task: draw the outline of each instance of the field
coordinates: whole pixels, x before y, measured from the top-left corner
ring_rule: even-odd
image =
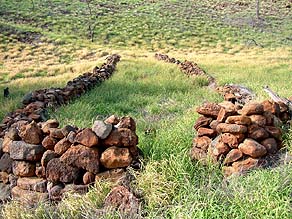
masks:
[[[113,114],[120,116],[129,115],[137,121],[137,133],[139,137],[139,145],[145,156],[143,171],[136,173],[136,180],[133,187],[142,194],[143,202],[141,217],[152,218],[292,218],[291,200],[292,188],[291,162],[283,157],[281,164],[273,168],[255,170],[245,175],[225,179],[219,167],[213,165],[205,166],[191,161],[188,155],[194,133],[192,127],[198,116],[194,109],[205,101],[222,101],[222,97],[206,86],[207,82],[203,77],[188,77],[181,72],[176,65],[160,62],[154,59],[155,52],[166,53],[181,60],[190,60],[199,64],[205,71],[214,76],[220,85],[231,83],[247,86],[257,94],[257,101],[269,98],[262,88],[266,84],[283,97],[292,97],[291,83],[292,63],[292,24],[291,1],[285,0],[276,1],[268,0],[261,1],[260,20],[255,17],[255,1],[224,1],[220,0],[200,1],[151,0],[143,1],[137,0],[91,1],[89,5],[85,1],[49,0],[26,0],[18,1],[0,0],[0,90],[9,87],[11,93],[9,98],[0,97],[0,119],[19,106],[23,95],[32,90],[43,88],[64,86],[67,81],[103,62],[108,54],[119,53],[122,58],[113,77],[80,98],[67,105],[50,112],[50,116],[57,119],[63,124],[72,124],[82,127],[90,126],[96,118],[105,118]],[[55,207],[43,202],[35,208],[27,208],[16,202],[7,203],[1,207],[0,218],[96,218],[96,209],[101,207],[103,198],[109,190],[111,185],[103,181],[84,196],[71,195]],[[286,149],[292,153],[292,132],[288,131],[284,136]],[[122,217],[113,211],[107,218],[117,218]]]

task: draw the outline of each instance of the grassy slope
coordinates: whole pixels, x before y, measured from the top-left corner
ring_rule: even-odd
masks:
[[[189,160],[188,154],[193,136],[192,125],[198,116],[194,109],[205,100],[220,101],[221,97],[202,86],[207,82],[202,78],[190,79],[180,73],[176,66],[155,61],[152,54],[144,50],[159,49],[168,52],[175,57],[196,61],[218,79],[219,83],[238,83],[246,85],[256,91],[260,100],[267,98],[260,88],[267,83],[282,96],[292,96],[288,81],[291,80],[291,51],[283,44],[277,48],[280,40],[290,29],[283,26],[283,35],[275,33],[273,40],[256,31],[244,29],[245,33],[276,49],[246,48],[243,44],[246,36],[242,36],[242,41],[238,42],[231,36],[244,30],[229,26],[216,26],[223,20],[210,21],[206,15],[204,20],[196,20],[191,22],[178,14],[188,10],[189,2],[169,1],[179,5],[176,9],[160,2],[150,1],[106,1],[106,8],[115,7],[112,11],[121,11],[121,13],[105,13],[100,19],[99,24],[103,34],[116,33],[104,38],[99,32],[95,44],[88,43],[84,34],[86,30],[74,19],[81,19],[63,10],[87,10],[78,0],[69,5],[67,1],[55,1],[54,16],[44,18],[46,7],[29,15],[31,1],[22,1],[17,17],[13,5],[1,0],[6,6],[0,9],[1,13],[11,11],[1,18],[18,32],[20,27],[27,31],[29,26],[34,31],[39,31],[43,34],[42,39],[43,44],[34,45],[18,42],[15,35],[3,33],[0,74],[2,81],[0,88],[9,86],[13,92],[11,99],[7,100],[0,99],[5,104],[1,110],[0,117],[15,107],[23,94],[29,90],[54,85],[62,85],[69,79],[101,62],[104,55],[103,51],[122,53],[122,61],[118,65],[118,70],[111,79],[76,101],[51,113],[52,117],[59,119],[64,124],[71,123],[82,127],[89,126],[96,117],[103,118],[112,114],[133,116],[138,124],[139,146],[145,154],[146,164],[144,171],[137,175],[137,183],[135,187],[143,192],[145,199],[144,212],[147,218],[291,218],[291,169],[291,164],[272,169],[254,171],[247,175],[223,181],[220,170],[215,166],[204,167]],[[110,187],[107,183],[101,183],[84,197],[72,196],[61,203],[57,209],[42,204],[35,210],[27,209],[16,203],[6,204],[2,213],[7,218],[94,218],[95,209],[101,206],[102,199]],[[152,19],[157,19],[161,7],[166,14],[152,29],[137,29],[144,22],[151,24]],[[200,17],[208,5],[199,5],[195,10]],[[179,34],[174,27],[187,29],[192,33]],[[117,28],[107,24],[118,17],[120,17]],[[74,36],[64,34],[72,34],[73,23],[80,27]],[[138,6],[141,15],[131,19],[127,14],[135,14]],[[45,22],[52,29],[51,33],[46,28],[40,29]],[[146,129],[156,130],[151,135],[144,135]],[[99,44],[105,43],[110,42],[114,49]],[[127,2],[132,8],[128,11],[126,5],[116,3]],[[179,13],[169,21],[174,9]],[[26,25],[28,18],[34,19],[32,25]],[[291,140],[287,137],[287,146],[291,149]],[[193,34],[194,29],[198,29],[199,37]],[[73,37],[77,41],[74,45],[70,43]],[[19,72],[26,65],[27,72]],[[219,16],[222,11],[218,10],[214,12]],[[153,32],[164,33],[164,37]],[[131,46],[128,50],[122,46]],[[129,37],[122,39],[129,32]],[[49,0],[41,4],[49,4]],[[231,8],[230,4],[224,12]],[[221,2],[215,1],[214,6]],[[121,27],[126,25],[125,30]]]

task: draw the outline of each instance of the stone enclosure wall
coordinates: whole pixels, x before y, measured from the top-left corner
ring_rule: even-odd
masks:
[[[229,176],[235,173],[241,173],[257,166],[263,165],[270,161],[272,155],[277,153],[282,147],[282,132],[280,126],[289,119],[288,108],[280,105],[271,101],[267,100],[261,103],[249,102],[242,107],[231,102],[227,101],[218,104],[214,103],[206,103],[197,108],[197,112],[201,115],[196,122],[194,127],[197,132],[197,136],[193,140],[193,146],[190,154],[192,159],[200,161],[204,163],[209,162],[221,163],[223,166],[224,175]]]

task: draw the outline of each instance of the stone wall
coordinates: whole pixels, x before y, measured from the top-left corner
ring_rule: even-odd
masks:
[[[211,162],[219,163],[223,165],[224,175],[229,176],[235,173],[240,173],[261,165],[268,163],[273,156],[282,148],[282,132],[280,126],[289,119],[288,108],[267,100],[261,103],[250,102],[242,107],[231,102],[227,101],[218,104],[214,103],[206,103],[196,109],[200,116],[194,125],[197,135],[193,140],[193,146],[190,154],[192,159],[200,161],[204,163]]]
[[[28,200],[29,205],[39,201],[48,200],[60,200],[65,192],[70,191],[82,193],[87,191],[88,185],[92,184],[97,180],[105,179],[118,180],[124,175],[127,167],[140,168],[139,158],[139,151],[137,147],[138,141],[135,121],[130,117],[125,117],[119,118],[115,116],[111,116],[104,121],[99,120],[95,121],[91,128],[87,128],[81,129],[70,125],[60,128],[57,120],[49,120],[37,123],[35,121],[18,123],[12,125],[0,145],[0,180],[1,192],[6,191],[5,195],[0,196],[2,201],[9,199],[11,190],[11,197],[15,199]]]
[[[92,72],[85,73],[72,80],[68,82],[66,86],[62,88],[53,88],[37,90],[30,93],[26,94],[22,101],[23,105],[22,107],[14,111],[7,114],[0,125],[0,138],[4,136],[5,134],[14,123],[26,121],[30,122],[33,121],[38,122],[48,120],[46,110],[49,107],[56,107],[60,105],[68,103],[71,100],[78,97],[92,88],[110,77],[113,73],[120,59],[119,55],[114,54],[114,55],[108,57],[106,63],[102,64],[101,67],[95,67]]]

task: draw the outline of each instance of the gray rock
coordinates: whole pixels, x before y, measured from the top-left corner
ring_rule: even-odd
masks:
[[[3,183],[0,183],[0,200],[1,202],[9,200],[11,196],[11,191],[10,186]]]
[[[29,144],[22,141],[14,141],[11,143],[10,150],[10,157],[15,160],[37,161],[40,161],[44,152],[45,152],[45,148],[41,145],[39,145]]]
[[[0,159],[0,171],[5,171],[3,172],[11,173],[12,171],[12,163],[13,161],[10,157],[8,153],[4,153]]]
[[[0,158],[3,154],[2,148],[3,144],[3,138],[0,138]]]
[[[26,94],[23,98],[22,103],[24,104],[28,104],[32,101],[33,97],[32,93],[30,93]]]
[[[100,139],[104,139],[107,138],[112,130],[112,124],[108,124],[102,121],[98,120],[96,120],[93,125],[92,128],[92,129],[95,133]]]

